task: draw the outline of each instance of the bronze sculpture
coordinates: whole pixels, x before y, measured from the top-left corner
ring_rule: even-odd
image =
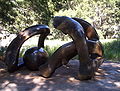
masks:
[[[24,55],[23,58],[23,62],[24,60],[25,66],[30,70],[34,70],[32,71],[37,70],[38,70],[40,65],[44,64],[44,62],[45,64],[48,58],[48,54],[44,49],[44,43],[45,39],[50,32],[50,30],[48,29],[44,30],[47,32],[42,33],[39,38],[38,43],[38,47],[33,47],[27,50]],[[44,31],[42,29],[39,31]]]
[[[20,32],[17,36],[10,44],[7,49],[5,56],[5,62],[7,66],[7,68],[9,72],[13,72],[17,70],[18,68],[19,70],[18,60],[19,56],[19,52],[22,45],[26,40],[35,35],[40,34],[42,35],[43,33],[44,37],[39,39],[40,40],[39,44],[42,45],[38,47],[44,47],[44,41],[45,37],[49,34],[50,31],[48,26],[44,25],[34,25],[36,26],[32,26],[28,28],[27,28],[23,31]]]
[[[24,60],[25,66],[30,70],[34,70],[32,71],[37,70],[38,70],[39,66],[45,63],[46,63],[46,62],[48,58],[48,53],[41,47],[42,48],[37,47],[33,47],[29,49],[25,52],[25,53],[23,57],[23,62]]]
[[[68,63],[70,59],[77,55],[79,56],[80,65],[79,70],[79,79],[82,80],[86,80],[91,79],[94,75],[95,72],[102,63],[103,61],[103,51],[102,44],[100,43],[98,35],[95,29],[88,22],[78,18],[72,18],[64,16],[58,16],[53,18],[53,24],[56,29],[61,30],[64,34],[68,34],[73,40],[74,41],[65,44],[58,48],[53,54],[53,55],[48,58],[47,53],[42,49],[41,48],[43,47],[44,49],[44,41],[46,37],[49,33],[50,31],[48,27],[44,25],[39,25],[31,27],[27,29],[24,29],[28,32],[31,31],[31,35],[29,35],[29,33],[26,35],[25,34],[26,32],[23,31],[23,33],[22,38],[24,34],[25,35],[25,37],[21,39],[21,38],[18,37],[21,36],[21,32],[13,41],[9,46],[7,51],[6,53],[6,57],[5,61],[8,67],[8,71],[11,72],[13,72],[19,68],[16,66],[18,63],[18,56],[20,48],[24,41],[30,37],[37,34],[41,34],[40,39],[39,37],[38,47],[34,47],[30,49],[27,50],[23,58],[26,66],[27,66],[28,69],[33,70],[39,70],[40,75],[44,77],[50,77],[54,72],[57,68],[63,65]],[[14,52],[13,49],[13,47],[18,40],[20,41],[16,48],[16,49]],[[44,51],[43,52],[42,56],[40,56],[41,54],[39,50],[40,49]],[[13,57],[12,62],[10,62],[11,56]],[[41,26],[43,27],[37,30],[37,28]],[[11,54],[11,50],[13,51],[12,53]],[[37,56],[34,55],[37,53]],[[33,32],[36,31],[35,33]],[[17,55],[14,54],[16,53]],[[9,58],[10,56],[10,60]]]
[[[73,19],[80,23],[84,30],[85,34],[89,41],[90,40],[95,40],[93,41],[99,40],[99,37],[96,30],[95,29],[90,23],[80,18],[71,18]]]
[[[73,42],[75,45],[75,50],[76,50],[78,55],[79,55],[80,65],[79,72],[79,76],[80,80],[84,80],[91,79],[94,75],[94,73],[101,64],[103,62],[102,57],[103,53],[102,49],[102,45],[99,43],[95,45],[99,45],[98,49],[97,50],[96,47],[90,50],[89,51],[96,49],[96,51],[100,50],[99,51],[98,54],[93,52],[94,53],[90,53],[90,54],[94,56],[96,55],[98,57],[95,57],[96,60],[91,59],[89,56],[90,56],[88,51],[88,46],[85,44],[87,43],[85,34],[83,29],[81,25],[76,21],[71,18],[63,16],[61,17],[62,16],[58,17],[60,16],[54,18],[53,23],[54,27],[60,30],[64,33],[69,35],[73,40]],[[66,45],[64,45],[57,50],[51,57],[52,58],[48,59],[47,63],[41,66],[39,70],[40,70],[40,75],[45,77],[49,77],[54,72],[56,68],[60,67],[62,64],[63,63],[68,63],[66,62],[70,60],[66,58],[68,58],[67,55],[72,58],[74,55],[74,53],[72,54],[70,49],[74,50],[72,46],[71,48],[68,43],[67,46],[66,46]],[[68,48],[66,47],[68,46],[69,46],[70,48],[68,50],[64,50]],[[88,41],[91,43],[93,42]],[[64,48],[64,49],[63,51],[62,48]],[[91,48],[92,48],[92,46],[90,46]],[[70,55],[68,54],[71,53]]]

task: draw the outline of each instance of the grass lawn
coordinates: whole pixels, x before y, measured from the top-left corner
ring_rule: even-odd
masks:
[[[116,61],[120,61],[120,40],[114,39],[105,39],[103,40],[99,40],[102,42],[104,49],[104,53],[105,59],[110,60]],[[70,41],[66,41],[54,40],[46,40],[45,43],[45,51],[46,49],[50,56],[51,55],[55,52],[56,49],[57,51],[57,47],[58,48],[62,45]],[[31,47],[32,46],[27,46],[27,47],[23,47],[22,51],[22,55],[23,53],[26,49],[27,48],[27,49]]]
[[[109,60],[118,61],[120,62],[120,39],[116,40],[118,39],[103,39],[105,40],[100,40],[102,43],[104,47],[104,53],[105,59]],[[49,53],[50,57],[55,51],[56,50],[62,45],[70,41],[66,41],[54,40],[45,40],[45,50]],[[33,38],[29,40],[24,43],[22,47],[20,52],[20,56],[22,56],[26,50],[32,47],[38,46],[37,45],[38,38],[37,40],[37,38]],[[0,49],[0,56],[4,55],[6,48],[2,47]],[[35,42],[30,42],[33,41]]]

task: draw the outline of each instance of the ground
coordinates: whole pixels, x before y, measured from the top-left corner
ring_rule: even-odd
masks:
[[[0,62],[0,91],[120,91],[120,63],[117,63],[108,61],[104,62],[97,72],[96,73],[95,77],[91,80],[85,81],[81,81],[77,79],[77,74],[79,70],[78,71],[79,65],[79,61],[77,60],[71,60],[67,66],[63,66],[57,69],[53,76],[49,78],[45,78],[41,77],[38,75],[39,71],[30,71],[28,70],[24,67],[17,71],[13,73],[8,73],[6,70],[6,68],[3,62]]]

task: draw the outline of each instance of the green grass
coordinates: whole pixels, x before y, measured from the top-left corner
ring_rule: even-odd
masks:
[[[7,48],[8,47],[0,47],[0,56],[4,56],[5,52]]]
[[[105,58],[111,60],[116,61],[120,61],[120,38],[119,40],[115,40],[111,42],[108,42],[103,44],[104,48],[104,52]]]
[[[119,61],[120,63],[120,39],[116,40],[110,41],[108,39],[108,43],[107,41],[103,43],[104,49],[104,55],[105,59],[115,61]],[[51,46],[47,46],[49,45],[45,46],[44,50],[45,49],[48,53],[50,57],[60,46],[61,45]],[[25,46],[21,48],[20,52],[19,56],[20,55],[21,58],[23,56],[25,51],[30,48],[33,47],[35,47],[35,45],[30,45],[32,46]],[[2,47],[0,47],[0,56],[3,56],[5,54],[6,48]],[[72,58],[74,59],[78,58],[76,57]]]
[[[45,50],[46,50],[50,57],[60,46],[58,45],[54,46],[50,46],[46,45],[44,49]],[[19,57],[22,57],[27,49],[34,47],[37,47],[34,45],[30,45],[32,46],[25,46],[21,48],[20,52]]]
[[[45,45],[45,49],[48,53],[50,57],[60,46],[59,45],[51,47],[47,45],[46,47]]]

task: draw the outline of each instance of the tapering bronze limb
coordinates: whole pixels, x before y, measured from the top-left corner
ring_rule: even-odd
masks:
[[[56,50],[53,54],[44,65],[40,66],[39,71],[40,71],[40,75],[44,77],[50,77],[55,70],[59,67],[63,65],[68,63],[70,59],[71,59],[78,54],[75,46],[74,42],[70,42],[68,43],[67,43],[63,45]],[[103,53],[101,44],[100,43],[96,41],[86,40],[88,47],[89,55],[91,59],[102,59],[102,54],[103,56],[102,52]]]
[[[11,42],[7,49],[5,57],[5,62],[7,66],[7,68],[9,72],[13,72],[17,70],[19,68],[18,63],[19,52],[22,45],[26,40],[35,35],[40,34],[45,34],[50,32],[49,27],[45,25],[37,25],[30,27],[19,33],[15,39]]]
[[[53,56],[49,57],[48,61],[46,62],[48,63],[46,63],[41,66],[40,65],[39,71],[41,76],[45,77],[49,77],[53,74],[51,73],[54,73],[55,70],[59,67],[63,65],[68,63],[68,61],[76,55],[77,55],[77,50],[76,52],[75,46],[73,42],[68,42],[70,43],[67,43],[58,48],[52,55]]]

